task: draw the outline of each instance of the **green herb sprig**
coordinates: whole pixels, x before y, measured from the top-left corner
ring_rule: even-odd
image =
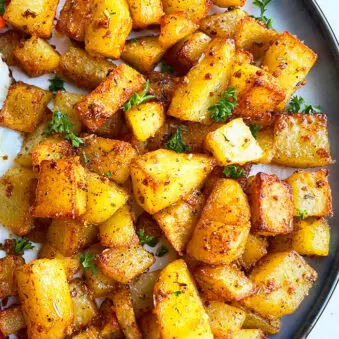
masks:
[[[133,93],[131,97],[123,106],[123,110],[126,112],[131,109],[132,106],[134,105],[138,105],[150,99],[152,99],[155,97],[152,95],[146,95],[149,88],[149,80],[147,80],[145,84],[145,87],[143,91],[140,95],[136,92]]]
[[[321,108],[317,106],[309,105],[311,104],[306,104],[304,99],[300,96],[293,96],[287,108],[287,112],[292,113],[303,113],[307,114],[314,113],[321,113]]]
[[[299,218],[303,220],[304,219],[308,216],[308,212],[306,210],[302,210],[298,209],[297,212],[297,214],[298,218]]]
[[[109,178],[113,176],[111,175],[113,175],[111,171],[108,171],[104,173],[104,177],[105,176]]]
[[[164,73],[175,74],[175,71],[172,66],[168,64],[164,61],[162,61],[161,64],[160,69],[161,73]]]
[[[167,248],[165,246],[161,246],[156,253],[157,258],[158,257],[162,257],[168,253],[169,252]]]
[[[260,9],[260,16],[255,18],[257,19],[256,20],[263,22],[267,27],[267,28],[271,28],[273,27],[273,23],[272,19],[267,17],[264,15],[267,10],[267,5],[272,1],[270,0],[254,0],[253,2],[253,6],[254,5]]]
[[[0,16],[3,16],[5,12],[5,0],[0,0]]]
[[[254,125],[250,125],[249,127],[252,134],[255,139],[257,138],[258,133],[262,128],[263,127],[258,125],[252,124]]]
[[[85,270],[91,269],[93,274],[96,275],[98,272],[98,267],[95,262],[96,256],[91,254],[87,252],[80,254],[80,261],[82,265]]]
[[[137,232],[139,239],[141,245],[145,245],[145,244],[151,247],[155,247],[158,242],[158,239],[152,236],[148,235],[145,234],[145,230],[143,229],[139,229]]]
[[[174,135],[173,136],[165,145],[166,148],[174,151],[178,153],[183,153],[191,149],[190,148],[190,147],[186,145],[182,142],[181,129],[179,128],[178,127]]]
[[[22,253],[26,250],[32,249],[35,247],[28,239],[24,238],[16,238],[15,241],[15,253],[20,254]]]
[[[236,89],[235,87],[231,87],[224,92],[223,93],[220,100],[214,105],[208,108],[208,109],[211,113],[211,117],[214,121],[218,122],[222,122],[226,121],[226,119],[232,115],[232,111],[236,106],[237,102],[236,93]]]
[[[182,294],[182,292],[178,290],[178,291],[171,292],[176,296],[178,296]]]
[[[231,178],[235,179],[242,178],[246,176],[245,173],[244,169],[240,167],[234,165],[224,166],[224,174],[227,178]]]
[[[53,79],[49,79],[50,84],[51,83],[49,87],[49,90],[55,94],[57,91],[61,90],[65,90],[64,85],[64,80],[56,75]]]

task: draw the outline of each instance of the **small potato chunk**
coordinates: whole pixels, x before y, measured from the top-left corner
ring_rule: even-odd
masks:
[[[241,7],[245,5],[246,0],[213,0],[213,2],[216,6],[225,8],[234,7]]]
[[[266,337],[262,331],[258,329],[241,329],[233,334],[233,339],[266,339]]]
[[[191,19],[189,17],[185,12],[180,11],[174,12],[163,16],[160,21],[160,31],[159,42],[162,47],[166,49],[172,46],[183,38],[192,33],[198,29],[198,25]]]
[[[113,70],[101,84],[97,88],[75,105],[75,109],[80,119],[87,129],[94,132],[119,110],[124,103],[131,97],[134,92],[142,89],[145,82],[144,77],[132,68],[124,64],[121,64]]]
[[[0,125],[12,129],[23,132],[33,132],[42,119],[48,103],[52,98],[52,93],[51,93],[33,85],[29,85],[19,81],[10,86],[8,92],[6,99],[0,112]]]
[[[90,326],[85,330],[71,337],[73,339],[96,339],[100,338],[100,334],[97,328],[93,326]]]
[[[86,212],[86,202],[87,192],[84,190],[86,186],[85,177],[85,172],[83,168],[80,164],[79,158],[67,158],[69,159],[49,160],[43,160],[40,165],[40,170],[36,192],[36,197],[35,202],[32,208],[32,215],[41,218],[70,218],[74,219],[82,214]]]
[[[325,166],[334,162],[331,157],[328,133],[328,122],[327,115],[323,114],[282,114],[277,117],[274,126],[274,147],[275,151],[274,155],[273,162],[285,166],[305,168]]]
[[[126,43],[123,51],[121,57],[124,60],[139,71],[143,73],[149,72],[153,70],[156,64],[160,62],[166,50],[165,48],[160,45],[158,36],[146,36],[144,37],[140,37],[126,41]]]
[[[275,155],[274,134],[273,129],[271,126],[267,126],[259,131],[257,135],[256,139],[259,145],[263,152],[262,156],[257,162],[261,164],[270,164]]]
[[[139,321],[140,326],[143,336],[144,337],[150,339],[160,339],[161,337],[160,327],[158,323],[156,315],[152,313],[148,313],[141,317]]]
[[[17,65],[17,61],[13,55],[13,51],[18,44],[23,40],[24,35],[22,32],[11,29],[1,33],[0,34],[0,51],[2,58],[3,61],[9,66],[13,66]]]
[[[195,269],[194,273],[197,283],[207,300],[224,301],[228,302],[240,300],[254,293],[254,285],[245,275],[245,274],[234,265],[229,265],[216,266],[204,265]]]
[[[307,294],[313,283],[317,278],[317,274],[315,270],[307,264],[303,258],[294,251],[282,252],[270,254],[263,258],[250,274],[249,277],[258,288],[258,293],[242,300],[245,306],[260,314],[261,316],[269,318],[278,318],[285,315],[293,313],[298,307]],[[273,286],[273,288],[267,288],[267,286]]]
[[[33,228],[34,220],[30,213],[30,209],[34,196],[34,176],[31,170],[23,167],[12,167],[0,179],[0,222],[18,236],[27,235]]]
[[[129,10],[127,0],[93,0],[91,9],[92,9],[90,21],[86,23],[85,42],[86,51],[93,56],[105,57],[113,59],[119,59],[123,49],[126,40],[132,28],[132,19]]]
[[[171,14],[179,11],[186,12],[189,17],[194,21],[198,21],[205,17],[210,7],[210,0],[187,0],[183,1],[179,0],[162,0],[163,6],[164,6],[164,10],[166,14]]]
[[[112,300],[108,298],[106,298],[100,306],[99,310],[100,318],[100,338],[105,339],[114,339],[123,338],[123,334],[122,333],[116,316],[115,311]]]
[[[293,199],[291,186],[287,183],[281,180],[275,175],[269,175],[261,172],[256,174],[255,178],[251,182],[248,189],[250,206],[251,206],[251,232],[258,235],[269,236],[273,236],[279,234],[283,234],[290,233],[293,229]]]
[[[205,148],[213,154],[219,165],[242,164],[249,162],[255,161],[261,158],[263,153],[259,145],[253,136],[248,126],[244,123],[242,119],[238,118],[233,120],[207,135],[205,141]]]
[[[21,30],[28,34],[35,35],[42,38],[49,38],[52,32],[53,22],[55,16],[58,3],[58,0],[37,0],[33,1],[23,0],[13,0],[7,5],[4,15],[5,21],[17,29]]]
[[[0,330],[3,336],[8,336],[11,334],[15,334],[26,327],[25,321],[24,320],[22,311],[20,306],[14,306],[6,309],[2,309],[0,312]]]
[[[278,38],[269,48],[264,56],[263,65],[267,67],[269,72],[275,77],[278,82],[280,88],[284,89],[285,95],[285,100],[279,104],[278,109],[282,112],[290,99],[294,92],[302,86],[306,76],[317,60],[317,55],[301,41],[299,40],[293,35],[288,32],[283,32]]]
[[[243,328],[246,329],[259,329],[263,331],[266,334],[270,335],[278,333],[280,331],[281,323],[280,319],[268,319],[264,318],[259,315],[248,310],[246,310],[246,318],[244,323],[243,324]]]
[[[222,38],[215,38],[210,43],[205,51],[204,56],[195,67],[188,72],[185,78],[187,80],[181,82],[175,91],[169,108],[167,114],[181,120],[195,121],[210,125],[213,122],[210,116],[209,108],[217,103],[228,84],[231,73],[232,60],[235,52],[233,41]]]
[[[60,56],[56,50],[46,41],[43,39],[34,36],[29,39],[19,44],[13,51],[13,53],[18,62],[19,66],[22,68],[25,73],[31,77],[37,77],[44,74],[49,73],[55,72],[59,65],[60,60]]]
[[[68,285],[67,283],[65,271],[60,261],[56,259],[36,259],[27,264],[20,267],[17,272],[17,276],[19,296],[24,317],[27,327],[28,337],[36,339],[63,339],[69,332],[73,317],[73,307]]]
[[[178,339],[202,337],[203,338],[213,338],[208,316],[205,311],[192,276],[191,275],[184,260],[180,259],[172,262],[165,267],[161,272],[158,280],[154,288],[155,313],[160,326],[161,338],[168,339],[176,338]]]
[[[87,88],[91,90],[95,89],[99,84],[105,80],[107,76],[116,66],[115,64],[104,59],[95,58],[90,56],[85,50],[72,46],[60,57],[60,65],[59,69],[62,75],[67,79],[75,83],[77,86]]]
[[[91,15],[91,0],[66,0],[64,5],[61,11],[55,28],[58,32],[67,36],[74,40],[80,41],[84,41],[85,35],[86,26]]]
[[[153,137],[160,128],[164,125],[165,121],[165,116],[164,109],[163,105],[159,102],[146,102],[139,105],[133,107],[125,113],[126,121],[127,125],[131,128],[135,137],[140,141],[145,141],[151,137]]]
[[[144,208],[148,213],[153,214],[174,203],[181,199],[201,185],[214,166],[214,160],[208,156],[197,154],[179,154],[173,151],[160,149],[156,151],[147,153],[141,156],[134,158],[131,164],[131,174],[134,196],[140,206]]]
[[[332,202],[331,189],[329,185],[328,178],[329,171],[326,169],[321,169],[314,172],[309,172],[301,170],[297,171],[285,180],[291,185],[294,203],[294,210],[293,215],[302,218],[309,216],[321,217],[332,216],[333,213],[332,208]]]

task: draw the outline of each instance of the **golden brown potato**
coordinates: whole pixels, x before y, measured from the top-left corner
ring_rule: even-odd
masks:
[[[0,125],[9,128],[23,132],[33,132],[42,119],[48,103],[52,98],[52,93],[35,86],[26,84],[22,82],[17,82],[9,87],[8,93],[6,99],[0,112]]]
[[[166,14],[171,14],[179,11],[186,12],[191,19],[197,22],[206,16],[210,7],[211,3],[209,0],[187,0],[183,1],[179,0],[162,0],[163,6],[164,6],[164,10]]]
[[[269,335],[278,333],[280,331],[281,323],[280,319],[268,319],[264,318],[257,314],[248,310],[245,310],[246,314],[246,318],[244,323],[243,324],[243,328],[246,329],[258,329],[262,330],[265,334],[269,334]]]
[[[11,29],[1,33],[0,34],[0,52],[2,56],[2,60],[9,66],[15,66],[17,63],[17,61],[12,53],[15,48],[22,40],[24,36],[22,32]]]
[[[99,310],[100,318],[100,338],[105,339],[118,339],[123,338],[123,335],[120,328],[115,312],[112,300],[108,298],[106,298],[100,306]]]
[[[226,8],[231,7],[240,7],[245,5],[246,0],[213,0],[213,3],[217,6]]]
[[[0,312],[0,330],[3,336],[8,336],[11,334],[15,334],[26,327],[21,308],[20,306],[14,306],[6,309],[2,309]]]
[[[266,337],[264,334],[264,332],[258,329],[241,329],[233,334],[233,338],[236,339],[266,339]]]
[[[258,131],[256,138],[257,141],[259,145],[263,152],[262,156],[257,162],[261,164],[270,164],[275,155],[274,134],[273,128],[271,126],[267,126]]]
[[[58,0],[38,0],[34,1],[24,0],[13,0],[7,5],[4,15],[4,19],[14,27],[27,33],[33,35],[43,38],[49,38],[52,32],[53,22],[55,16],[58,3]]]
[[[92,326],[89,326],[87,329],[77,334],[72,336],[71,338],[74,339],[98,339],[100,335],[99,331],[96,327]]]
[[[160,339],[161,337],[160,327],[158,323],[157,318],[155,314],[149,312],[140,318],[139,322],[140,328],[144,337],[150,339]]]

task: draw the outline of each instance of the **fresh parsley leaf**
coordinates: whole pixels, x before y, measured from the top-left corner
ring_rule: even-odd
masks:
[[[83,158],[86,165],[88,163],[89,161],[89,160],[85,152],[86,151],[82,151]]]
[[[3,16],[5,11],[5,0],[0,0],[0,16]]]
[[[308,216],[308,212],[305,210],[297,210],[297,216],[301,219],[303,220],[304,219]]]
[[[112,175],[113,175],[111,171],[108,171],[104,173],[104,176],[108,177],[112,177]]]
[[[49,79],[49,82],[52,84],[49,86],[49,90],[55,94],[57,91],[61,90],[65,90],[64,85],[64,80],[56,75],[53,79]]]
[[[96,256],[94,255],[92,255],[87,252],[80,254],[80,261],[82,265],[85,270],[90,269],[91,269],[93,274],[96,275],[98,272],[98,268],[96,264],[95,263]]]
[[[149,80],[147,80],[145,84],[145,87],[143,91],[140,95],[136,92],[134,92],[129,100],[123,105],[123,109],[125,112],[129,110],[134,105],[138,105],[150,99],[152,99],[155,97],[152,95],[146,95],[149,87]]]
[[[35,247],[30,241],[25,238],[16,238],[15,241],[15,253],[19,254],[24,252],[25,250],[32,249]]]
[[[183,293],[180,291],[173,291],[175,292],[171,292],[176,296],[178,296]]]
[[[315,106],[307,104],[306,104],[304,99],[300,96],[293,96],[287,108],[287,112],[292,113],[303,113],[307,114],[314,113],[321,113],[321,111],[320,107]]]
[[[161,246],[157,252],[156,255],[158,257],[162,257],[168,253],[168,249],[164,246]]]
[[[132,38],[130,41],[133,43],[137,43],[137,39],[136,38]]]
[[[184,153],[184,152],[189,150],[190,148],[190,147],[182,143],[181,129],[179,128],[178,127],[174,135],[165,145],[166,148],[174,151],[178,153]]]
[[[258,132],[262,129],[262,127],[258,125],[252,124],[254,125],[250,125],[249,127],[254,138],[256,139],[257,137]]]
[[[220,100],[213,106],[209,107],[208,109],[211,113],[211,118],[217,122],[222,122],[226,121],[226,119],[232,115],[232,112],[234,108],[235,108],[237,103],[237,99],[235,95],[236,93],[236,89],[235,87],[231,87],[224,92],[223,93]]]
[[[137,234],[139,238],[141,245],[143,245],[145,244],[151,247],[155,247],[158,242],[158,239],[152,236],[146,235],[144,229],[139,229],[137,232]]]
[[[175,72],[172,66],[167,64],[165,61],[162,61],[160,68],[161,73],[164,73],[175,74]]]
[[[316,106],[305,104],[305,106],[302,112],[306,114],[315,113],[321,113],[321,108],[318,106]]]
[[[255,18],[257,19],[257,20],[262,22],[268,27],[266,28],[271,28],[273,27],[273,23],[271,18],[268,18],[264,15],[267,10],[267,5],[272,1],[270,0],[254,0],[253,3],[253,5],[257,6],[260,10],[260,16]]]
[[[229,178],[237,179],[238,178],[242,178],[246,176],[245,173],[244,169],[240,167],[234,165],[224,166],[224,175]]]

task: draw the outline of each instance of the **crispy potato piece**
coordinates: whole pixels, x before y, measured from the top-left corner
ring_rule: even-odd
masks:
[[[92,326],[90,326],[85,330],[71,337],[73,339],[98,339],[100,335],[99,331],[96,327]]]
[[[245,5],[246,0],[213,0],[213,3],[217,6],[226,8],[233,7],[241,7]]]
[[[174,94],[169,108],[166,114],[182,120],[196,121],[206,124],[212,123],[208,109],[218,102],[228,83],[231,72],[232,61],[234,54],[234,45],[233,41],[222,38],[215,38],[210,43],[205,51],[204,56],[195,67],[190,70],[185,78],[186,80],[181,82]]]
[[[275,151],[274,155],[273,162],[279,164],[286,166],[303,168],[324,166],[333,163],[331,156],[328,134],[328,122],[327,115],[323,114],[304,114],[287,114],[279,115],[275,121],[274,128],[274,147]]]
[[[317,272],[305,262],[303,258],[294,251],[282,252],[270,254],[261,259],[260,263],[254,268],[249,277],[258,288],[257,294],[248,297],[242,300],[243,304],[261,315],[268,318],[278,318],[284,315],[293,313],[298,307],[312,286],[313,282],[317,279]],[[268,284],[273,288],[267,288]]]
[[[278,333],[280,331],[281,323],[280,319],[266,319],[255,313],[248,310],[244,310],[246,311],[246,318],[244,323],[243,324],[243,328],[246,329],[258,329],[262,330],[265,334],[269,334],[269,335]]]
[[[204,308],[193,279],[183,259],[179,259],[172,262],[165,267],[161,272],[158,280],[155,285],[154,290],[155,313],[160,326],[161,338],[168,339],[175,337],[178,338],[192,338],[200,336],[204,338],[214,338],[209,324],[209,320]]]
[[[263,152],[262,156],[257,162],[261,164],[270,164],[275,155],[274,134],[273,129],[270,125],[258,131],[256,139],[259,145]]]
[[[132,28],[132,19],[129,10],[127,0],[117,0],[113,1],[109,0],[92,0],[92,17],[86,25],[85,40],[85,46],[86,50],[90,55],[95,56],[107,57],[114,59],[119,59],[123,49],[126,40]]]
[[[167,150],[160,150],[151,152],[133,159],[131,165],[131,173],[134,196],[140,206],[144,208],[148,213],[153,214],[183,198],[184,197],[202,184],[204,180],[214,167],[214,163],[213,159],[205,155],[193,154],[179,154],[173,151]]]
[[[25,321],[24,320],[22,311],[20,306],[14,306],[6,309],[2,309],[0,312],[0,330],[3,336],[8,336],[11,334],[15,334],[26,327]]]
[[[114,339],[123,338],[123,335],[120,328],[115,312],[112,300],[108,298],[106,298],[100,306],[99,310],[100,318],[100,338],[105,339]]]
[[[197,30],[199,26],[190,18],[186,12],[178,11],[165,15],[161,18],[160,23],[160,30],[159,43],[162,47],[166,49],[172,46],[183,38]]]
[[[158,323],[157,318],[155,314],[149,312],[140,318],[139,322],[140,328],[144,337],[150,339],[160,339],[161,337],[160,327]]]
[[[281,180],[275,175],[270,175],[260,172],[258,172],[250,184],[248,190],[250,206],[251,206],[251,232],[258,235],[271,236],[279,234],[284,234],[292,232],[293,228],[293,198],[291,186],[287,183]]]
[[[33,1],[13,0],[7,5],[4,15],[4,19],[14,27],[27,33],[33,35],[43,38],[49,38],[52,32],[53,22],[55,16],[58,3],[58,0],[39,0]]]
[[[121,64],[113,70],[101,84],[97,88],[75,105],[75,109],[81,121],[89,131],[96,131],[106,121],[117,112],[124,103],[131,97],[134,92],[141,90],[145,82],[144,77],[132,68],[124,64]]]
[[[64,5],[60,13],[55,29],[60,33],[66,35],[72,39],[79,41],[85,41],[85,34],[86,26],[91,15],[91,0],[66,0]]]
[[[301,217],[310,216],[322,217],[331,216],[333,215],[332,206],[332,202],[331,189],[328,182],[328,177],[329,171],[326,169],[321,169],[314,172],[309,172],[301,170],[294,173],[288,178],[285,180],[292,186],[292,191],[294,203],[294,210],[293,215]]]
[[[285,100],[279,104],[278,109],[282,112],[294,92],[305,84],[305,78],[310,69],[313,67],[317,59],[317,54],[315,53],[294,36],[288,32],[283,32],[279,37],[274,44],[270,46],[265,55],[262,65],[267,67],[269,72],[275,77],[278,82],[280,88],[284,89],[285,95]]]
[[[60,65],[59,70],[62,75],[67,79],[77,84],[77,86],[87,88],[92,90],[96,88],[100,83],[104,81],[110,72],[113,71],[116,66],[115,64],[104,59],[95,58],[89,55],[86,51],[81,49],[74,46],[72,46],[60,57]]]
[[[49,160],[43,160],[40,165],[40,170],[36,192],[36,199],[31,211],[33,216],[44,218],[70,218],[74,219],[82,214],[86,212],[86,202],[87,192],[83,189],[86,187],[85,178],[85,172],[83,168],[80,164],[79,158],[67,158],[69,159]]]
[[[22,40],[24,36],[22,32],[11,29],[1,33],[0,34],[0,52],[2,56],[3,61],[9,66],[13,66],[17,65],[17,61],[12,53],[15,48]]]
[[[264,334],[261,330],[257,329],[241,329],[233,334],[233,338],[236,339],[266,339],[265,335]]]
[[[17,274],[19,297],[25,321],[27,325],[28,338],[44,339],[49,338],[63,338],[69,331],[73,318],[73,307],[64,269],[60,261],[56,259],[36,259],[18,269]]]
[[[209,10],[211,3],[209,0],[188,0],[184,1],[176,0],[162,0],[164,10],[166,14],[171,14],[179,11],[186,12],[189,17],[194,21],[198,21],[205,17]]]
[[[48,103],[52,98],[52,93],[35,86],[23,83],[19,81],[10,86],[8,92],[6,99],[0,112],[0,125],[6,127],[23,132],[33,132],[42,119]]]

